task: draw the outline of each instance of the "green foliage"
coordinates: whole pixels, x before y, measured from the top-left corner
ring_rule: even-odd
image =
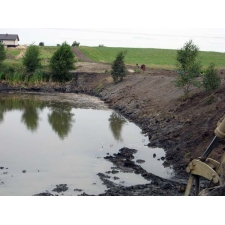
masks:
[[[0,65],[1,63],[1,62],[5,60],[6,58],[6,53],[4,45],[1,43],[0,44]]]
[[[41,67],[41,64],[40,51],[38,46],[36,46],[32,45],[28,47],[24,56],[22,60],[23,64],[25,67],[28,73],[29,72],[33,72],[37,69]]]
[[[41,70],[36,70],[30,78],[29,81],[29,83],[34,85],[44,81],[44,72]]]
[[[125,76],[127,75],[127,71],[125,65],[124,60],[126,53],[127,52],[122,51],[120,52],[119,52],[117,56],[112,65],[112,69],[111,74],[114,81],[114,82],[118,82],[118,80],[122,81]]]
[[[73,48],[74,47],[76,46],[79,47],[80,43],[75,41],[72,43]]]
[[[73,52],[70,46],[65,42],[56,50],[56,51],[53,55],[50,61],[50,67],[52,74],[52,79],[55,81],[63,82],[65,81],[69,81],[72,77],[68,70],[70,70],[74,69],[75,57]]]
[[[216,69],[214,64],[212,62],[205,72],[203,79],[203,85],[206,91],[214,91],[218,89],[219,89],[219,88],[221,84],[221,79],[219,75],[218,74],[218,70]]]
[[[39,45],[40,46],[44,46],[44,42],[40,42]]]
[[[198,60],[199,48],[195,45],[193,44],[192,40],[186,43],[185,43],[184,47],[177,51],[177,55],[176,60],[177,58],[177,63],[178,77],[177,77],[175,82],[175,86],[183,88],[184,93],[184,97],[187,97],[191,86],[195,86],[200,87],[200,82],[196,80],[198,79],[196,78],[200,76],[202,67],[200,61]]]

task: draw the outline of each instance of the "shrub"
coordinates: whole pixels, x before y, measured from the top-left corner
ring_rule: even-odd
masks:
[[[203,79],[203,87],[204,87],[206,91],[214,91],[218,89],[219,89],[219,88],[221,84],[221,79],[219,75],[218,74],[218,70],[216,69],[214,64],[212,62],[209,67],[206,69]]]
[[[125,65],[124,60],[126,53],[127,52],[122,51],[120,52],[119,52],[114,61],[112,67],[111,74],[114,81],[115,82],[119,81],[118,80],[122,81],[125,76],[127,75],[127,71]]]
[[[39,45],[40,46],[44,46],[44,42],[40,42]]]
[[[37,69],[41,67],[41,64],[40,51],[38,46],[36,46],[32,45],[28,47],[24,56],[22,59],[23,64],[25,67],[28,73],[29,72],[33,72]]]
[[[70,80],[72,77],[70,73],[69,74],[69,70],[75,69],[74,67],[75,57],[73,52],[70,46],[65,42],[64,42],[55,52],[50,60],[50,67],[52,74],[52,80],[62,82]]]
[[[73,48],[74,46],[78,46],[79,48],[80,43],[75,41],[72,43]]]
[[[198,61],[199,48],[195,45],[193,44],[192,40],[188,42],[181,48],[181,49],[177,51],[177,58],[176,56],[177,64],[178,76],[175,82],[175,86],[183,88],[184,92],[184,96],[187,97],[189,92],[190,92],[190,88],[192,85],[196,86],[200,86],[200,82],[199,82],[195,79],[200,76],[201,72],[201,64],[199,60]]]
[[[4,45],[1,43],[0,44],[0,65],[2,62],[3,61],[6,59],[6,53]]]

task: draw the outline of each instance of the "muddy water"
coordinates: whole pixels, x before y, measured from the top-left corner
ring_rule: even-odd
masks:
[[[1,143],[0,152],[0,195],[13,196],[28,196],[48,191],[53,194],[64,195],[78,195],[84,192],[95,195],[102,193],[107,189],[97,175],[99,172],[105,173],[111,169],[114,165],[103,158],[108,154],[118,153],[119,148],[126,147],[138,149],[138,151],[135,155],[135,161],[139,159],[146,161],[140,165],[148,171],[164,178],[170,178],[172,175],[172,168],[163,166],[163,160],[161,159],[165,154],[163,149],[152,149],[145,146],[148,144],[148,138],[141,133],[141,129],[112,110],[107,108],[105,104],[96,98],[84,95],[66,94],[56,94],[52,95],[36,94],[0,94],[0,139]],[[115,175],[117,179],[110,178],[113,182],[127,186],[141,184],[150,183],[142,177],[133,173],[124,173],[120,172]],[[58,184],[67,184],[69,189],[66,192],[58,193],[52,191]],[[156,156],[152,157],[155,152]]]

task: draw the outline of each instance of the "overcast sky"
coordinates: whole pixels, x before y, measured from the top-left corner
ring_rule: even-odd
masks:
[[[77,28],[60,28],[46,28],[42,29],[38,28],[9,28],[2,29],[1,27],[0,33],[18,34],[20,39],[20,44],[33,44],[31,43],[39,44],[40,42],[44,42],[46,46],[55,46],[65,41],[70,44],[77,40],[81,45],[92,46],[97,46],[100,44],[110,47],[130,47],[153,48],[180,49],[188,40],[193,40],[196,45],[203,51],[210,51],[225,52],[225,29],[207,28],[209,29],[204,28],[200,29],[162,28],[137,29],[133,28],[122,29],[114,28],[109,29],[103,28],[90,29],[86,28],[81,29]]]
[[[75,0],[51,1],[45,0],[33,1],[21,0],[19,1],[11,0],[10,3],[2,2],[0,7],[8,10],[1,10],[0,17],[1,24],[0,33],[10,33],[19,34],[20,40],[19,44],[31,44],[34,42],[37,44],[42,41],[47,45],[55,45],[66,41],[70,44],[76,40],[82,45],[93,46],[97,46],[100,44],[111,47],[131,47],[160,48],[177,49],[183,47],[184,43],[192,39],[197,46],[203,51],[212,51],[225,52],[225,30],[223,6],[223,0],[208,1],[194,0],[172,0],[168,1],[164,0],[159,0],[155,1],[149,0],[130,1],[124,0],[85,0],[79,1]]]

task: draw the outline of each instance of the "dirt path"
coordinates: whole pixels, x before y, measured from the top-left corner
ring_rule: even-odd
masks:
[[[73,47],[73,50],[75,55],[78,59],[78,61],[83,62],[94,62],[86,56],[79,48],[80,47]]]
[[[26,47],[20,46],[21,47],[17,49],[22,49],[20,53],[18,53],[20,54],[16,56],[16,59],[20,59],[21,58],[25,55],[26,49]]]

